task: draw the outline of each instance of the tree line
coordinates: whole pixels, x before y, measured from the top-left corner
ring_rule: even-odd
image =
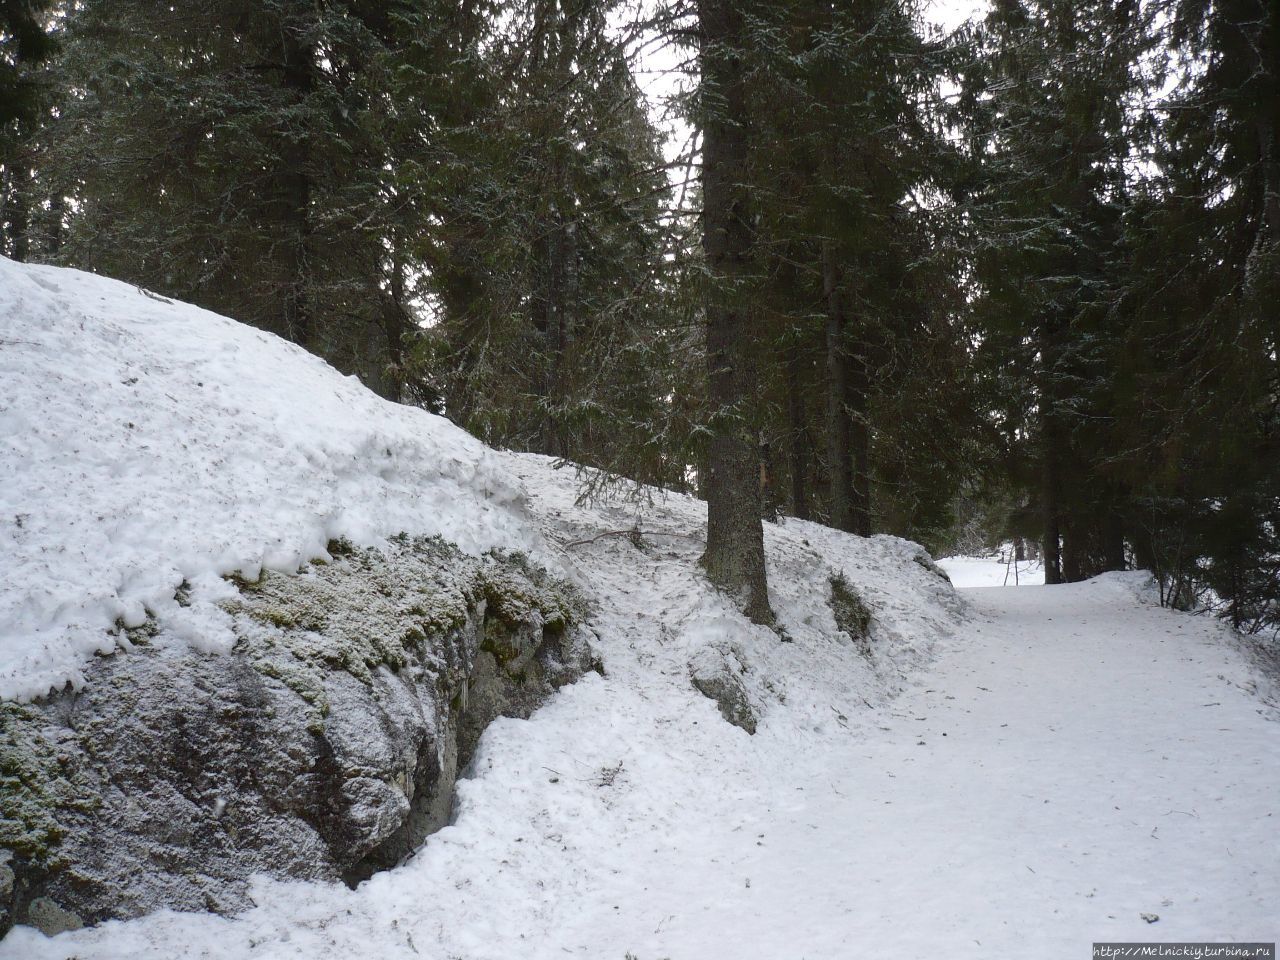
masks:
[[[1136,566],[1154,570],[1169,604],[1216,606],[1239,628],[1273,632],[1280,623],[1280,11],[1272,0],[994,0],[984,17],[948,34],[928,27],[912,0],[677,0],[640,4],[611,0],[2,0],[0,7],[0,248],[6,256],[90,269],[225,313],[292,339],[389,398],[439,411],[493,445],[540,452],[585,466],[589,489],[621,478],[704,495],[710,503],[706,571],[758,620],[770,620],[761,523],[783,516],[817,520],[860,535],[894,532],[942,552],[1014,539],[1041,549],[1050,583]],[[690,143],[668,143],[659,123],[662,110],[680,114]],[[661,95],[645,89],[647,68],[675,64]]]

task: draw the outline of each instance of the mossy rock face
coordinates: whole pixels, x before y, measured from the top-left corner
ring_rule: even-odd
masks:
[[[10,702],[0,702],[0,846],[34,866],[49,867],[58,865],[58,846],[65,831],[59,822],[59,812],[67,810],[93,811],[98,802],[88,786],[77,774],[67,754],[59,752],[57,745],[45,736],[40,713],[33,708]]]
[[[57,927],[134,916],[159,908],[232,911],[247,907],[247,878],[255,873],[298,879],[357,880],[394,863],[447,821],[455,778],[485,726],[497,715],[527,716],[554,689],[590,668],[590,652],[579,629],[588,610],[573,590],[518,555],[467,556],[439,539],[399,537],[377,550],[331,544],[331,559],[293,576],[266,571],[256,582],[238,581],[239,595],[226,605],[239,641],[229,655],[202,655],[145,626],[133,651],[96,659],[86,671],[86,685],[26,706],[0,703],[0,934],[16,921]]]
[[[862,653],[869,657],[873,654],[870,643],[872,616],[871,611],[853,587],[843,576],[838,575],[831,578],[830,582],[831,594],[829,602],[837,627],[852,639]]]

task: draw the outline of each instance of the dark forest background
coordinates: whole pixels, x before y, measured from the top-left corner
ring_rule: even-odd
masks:
[[[492,445],[545,453],[584,465],[584,491],[629,480],[706,495],[711,508],[707,572],[767,621],[759,524],[782,515],[918,539],[935,552],[978,551],[1006,541],[1043,556],[1049,583],[1135,566],[1154,571],[1167,604],[1217,610],[1242,630],[1276,635],[1280,620],[1280,0],[995,0],[985,18],[948,34],[926,26],[910,0],[675,0],[636,8],[613,0],[0,0],[0,253],[95,271],[259,325],[303,345],[388,398],[441,412]],[[678,113],[690,142],[664,141],[663,111]],[[656,97],[642,67],[675,64]]]

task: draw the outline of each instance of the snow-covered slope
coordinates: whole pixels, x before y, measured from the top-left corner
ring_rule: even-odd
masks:
[[[22,927],[0,942],[0,960],[224,958],[510,958],[830,960],[852,956],[1065,957],[1087,951],[1091,940],[1275,938],[1280,739],[1242,661],[1213,625],[1140,605],[1126,581],[983,592],[963,602],[917,546],[891,537],[860,539],[797,520],[765,525],[771,592],[781,633],[747,623],[698,573],[706,505],[682,496],[578,505],[575,475],[538,456],[489,453],[439,420],[383,404],[289,346],[197,311],[158,304],[129,287],[62,272],[5,267],[34,318],[56,330],[68,310],[102,354],[68,362],[39,352],[47,332],[6,325],[0,343],[6,381],[37,363],[69,383],[62,392],[104,397],[94,423],[115,438],[66,446],[71,417],[23,456],[33,474],[95,498],[99,481],[135,518],[127,537],[111,539],[110,519],[56,502],[40,536],[50,549],[71,541],[82,556],[60,563],[62,604],[109,619],[133,562],[166,572],[149,595],[166,617],[174,579],[254,563],[279,549],[287,564],[336,533],[373,538],[398,526],[441,533],[470,547],[530,545],[580,586],[595,608],[589,625],[605,670],[565,688],[527,721],[499,720],[486,732],[459,791],[454,820],[406,862],[358,886],[258,880],[254,908],[235,918],[168,912],[48,938]],[[153,403],[173,427],[128,484],[112,478],[128,438],[137,354],[152,356]],[[214,380],[189,371],[229,340],[257,399],[182,409]],[[700,674],[730,676],[757,725],[754,736],[728,723],[691,681]],[[865,644],[838,628],[831,603],[834,578],[863,600],[871,621]],[[53,602],[36,632],[11,631],[27,645],[95,635],[88,617],[75,635]],[[140,340],[178,341],[207,322],[215,332],[179,366]],[[29,385],[49,395],[22,408],[36,430],[40,404],[56,405],[58,390]],[[29,593],[55,582],[41,567],[18,578]],[[246,405],[275,415],[251,419],[254,441],[235,427]],[[285,470],[260,496],[263,461]],[[238,531],[221,567],[222,522]],[[352,473],[323,462],[335,442]],[[24,526],[5,532],[5,553],[19,548]],[[184,519],[186,510],[215,512],[223,522]],[[398,445],[363,447],[365,437],[387,435]],[[253,538],[264,522],[282,548]],[[147,489],[163,490],[152,525]],[[47,347],[73,351],[71,330]],[[98,389],[78,384],[110,368]],[[332,436],[320,407],[342,422]]]
[[[538,456],[500,454],[500,463],[524,482],[537,538],[561,556],[597,610],[590,627],[606,672],[565,688],[528,721],[500,720],[485,734],[468,779],[460,782],[454,824],[433,836],[411,861],[350,891],[339,885],[259,881],[253,896],[261,905],[236,921],[205,915],[163,913],[49,940],[21,927],[0,944],[0,957],[169,957],[180,942],[184,956],[217,957],[564,957],[709,957],[734,928],[725,912],[758,911],[760,923],[779,924],[777,912],[760,909],[785,890],[788,910],[813,887],[837,897],[846,878],[826,865],[814,877],[795,870],[796,838],[809,841],[810,822],[846,785],[862,737],[875,733],[893,696],[916,685],[915,675],[962,620],[962,604],[918,546],[889,536],[863,540],[800,521],[767,526],[772,599],[788,640],[744,620],[697,572],[706,505],[678,495],[651,503],[578,506],[575,473]],[[738,678],[759,724],[754,737],[724,721],[714,704],[691,685],[691,672],[721,665]],[[873,612],[869,654],[837,628],[828,599],[837,572]],[[840,937],[846,926],[834,919],[821,938]],[[784,928],[760,946],[774,951]],[[622,534],[639,528],[639,543]]]
[[[162,960],[180,950],[188,958],[457,958],[481,960],[780,958],[1074,956],[1095,940],[1273,940],[1280,892],[1275,824],[1280,786],[1280,729],[1254,687],[1255,676],[1214,623],[1144,606],[1129,574],[1071,586],[973,591],[972,611],[960,622],[941,580],[913,560],[913,547],[887,537],[863,541],[796,521],[766,529],[773,597],[792,643],[742,621],[695,575],[699,504],[675,497],[648,508],[574,506],[574,477],[540,457],[506,456],[528,487],[543,536],[570,552],[600,609],[595,625],[606,671],[567,688],[528,721],[499,721],[486,733],[469,779],[459,783],[457,818],[406,863],[351,890],[338,885],[257,883],[254,909],[234,919],[170,912],[48,939],[22,928],[0,943],[1,960]],[[739,662],[762,723],[754,737],[728,724],[689,685],[689,662],[711,655]],[[834,630],[818,594],[831,564],[876,607],[876,647],[870,661]],[[642,545],[610,533],[638,524]]]
[[[114,281],[71,270],[22,265],[0,259],[0,698],[28,698],[79,680],[86,657],[115,648],[112,625],[138,626],[151,612],[168,640],[217,650],[232,642],[223,612],[213,603],[226,592],[221,575],[239,571],[252,579],[261,567],[291,571],[308,558],[323,557],[329,540],[342,537],[363,545],[398,532],[443,536],[472,553],[496,546],[533,549],[517,487],[480,443],[439,417],[384,401],[296,346],[242,324]],[[191,586],[191,605],[176,605],[173,594],[184,581]]]

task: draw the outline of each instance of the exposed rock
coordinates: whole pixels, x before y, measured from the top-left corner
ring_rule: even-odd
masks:
[[[831,596],[829,602],[837,627],[852,639],[862,653],[869,658],[873,655],[870,642],[872,617],[871,611],[851,584],[841,576],[835,576],[830,579]]]
[[[746,688],[737,669],[724,652],[712,648],[702,652],[690,662],[690,675],[693,686],[702,694],[716,703],[720,713],[726,721],[754,735],[757,728],[757,716]]]
[[[919,552],[915,553],[911,558],[913,562],[922,567],[948,584],[952,582],[948,573],[934,561],[934,559],[921,547]]]
[[[100,658],[86,671],[86,685],[27,706],[0,703],[0,936],[16,921],[51,932],[162,908],[231,912],[248,906],[246,880],[253,872],[291,878],[357,881],[395,863],[448,820],[454,784],[486,726],[498,715],[526,717],[548,694],[592,665],[579,628],[586,610],[572,589],[511,554],[472,559],[439,540],[399,538],[385,550],[331,549],[336,558],[293,577],[269,572],[228,605],[240,639],[232,655],[204,655],[136,629],[121,638],[132,651]]]

